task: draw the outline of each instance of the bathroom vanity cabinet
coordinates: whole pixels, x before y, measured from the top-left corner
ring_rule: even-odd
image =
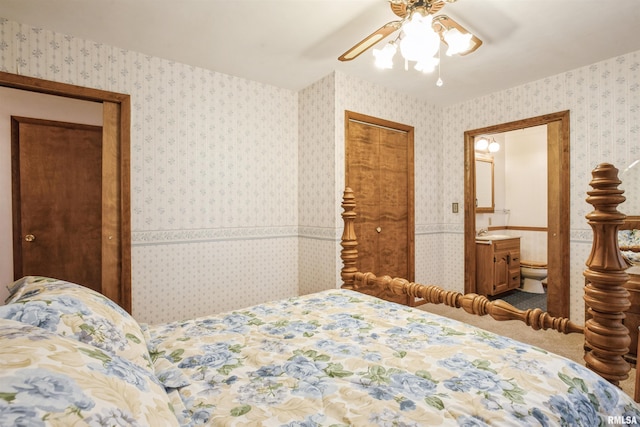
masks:
[[[490,240],[476,240],[476,293],[484,295],[491,296],[503,293],[520,287],[520,237],[508,238]]]

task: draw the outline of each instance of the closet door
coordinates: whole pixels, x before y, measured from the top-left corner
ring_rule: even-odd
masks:
[[[350,112],[346,112],[346,184],[353,189],[356,199],[356,216],[355,229],[358,242],[358,270],[363,271],[370,271],[379,276],[386,275],[414,280],[414,205],[413,182],[413,128],[408,126]],[[388,294],[385,298],[413,306],[413,301]]]

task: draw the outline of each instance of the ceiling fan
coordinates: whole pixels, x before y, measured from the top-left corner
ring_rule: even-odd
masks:
[[[416,61],[416,68],[421,71],[430,71],[440,61],[434,58],[435,54],[439,52],[440,42],[448,46],[447,55],[466,55],[478,49],[483,42],[453,19],[445,15],[435,15],[448,3],[452,3],[457,0],[389,0],[391,11],[401,19],[389,22],[349,49],[338,58],[341,61],[351,61],[380,41],[396,31],[401,30],[397,38],[389,43],[381,50],[375,49],[376,63],[383,68],[391,68],[390,63],[398,45],[406,61]]]

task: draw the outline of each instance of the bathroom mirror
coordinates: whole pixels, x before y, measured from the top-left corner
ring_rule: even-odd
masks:
[[[475,178],[476,194],[475,198],[476,206],[476,212],[483,213],[493,213],[495,208],[494,195],[494,162],[492,157],[479,154],[476,154],[475,163]]]

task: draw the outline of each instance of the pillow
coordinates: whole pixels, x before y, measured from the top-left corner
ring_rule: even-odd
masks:
[[[150,372],[124,359],[87,344],[58,335],[44,329],[9,320],[0,319],[0,425],[59,426],[84,425],[179,426],[167,393]]]
[[[0,307],[0,318],[11,319],[42,328],[92,345],[110,353],[123,357],[140,366],[153,372],[153,367],[141,327],[126,311],[104,296],[86,287],[57,279],[30,276],[17,281],[11,303]]]
[[[8,296],[5,300],[5,304],[11,303],[14,300],[20,297],[23,293],[24,286],[26,281],[31,278],[28,276],[26,276],[6,286],[9,292]]]

